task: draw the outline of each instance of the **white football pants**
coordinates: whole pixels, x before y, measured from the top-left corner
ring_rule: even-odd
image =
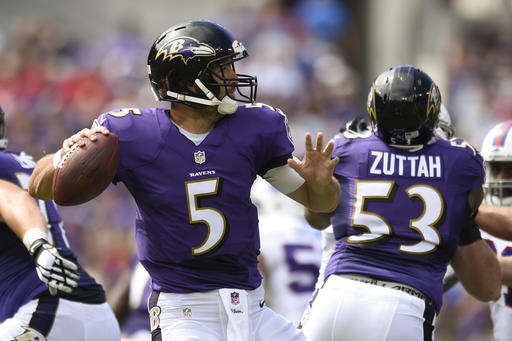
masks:
[[[311,304],[310,310],[304,315],[304,319],[301,323],[304,334],[311,341],[341,341],[345,340],[384,341],[416,341],[433,340],[433,328],[435,316],[435,311],[432,304],[428,304],[422,299],[401,291],[390,288],[357,281],[342,277],[342,275],[330,275],[324,285],[318,292]]]
[[[223,289],[206,292],[181,294],[173,293],[153,292],[148,301],[153,341],[299,341],[306,340],[304,336],[292,323],[273,311],[264,304],[264,290],[261,286],[255,290],[249,291],[238,289]]]
[[[87,304],[54,297],[34,299],[22,306],[12,318],[7,319],[0,324],[0,340],[39,341],[120,341],[120,329],[116,318],[107,303],[97,304]]]

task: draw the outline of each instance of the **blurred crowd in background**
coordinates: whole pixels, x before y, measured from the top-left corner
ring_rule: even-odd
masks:
[[[99,39],[89,40],[75,36],[53,18],[51,9],[45,12],[18,12],[8,26],[0,26],[0,104],[6,112],[9,149],[23,150],[37,158],[59,149],[63,139],[91,124],[98,114],[121,107],[144,106],[168,106],[168,103],[156,103],[150,91],[145,65],[149,48],[161,31],[155,31],[149,41],[141,32],[142,23],[135,17],[121,17],[111,24],[115,29]],[[380,57],[364,55],[371,23],[362,24],[360,20],[371,7],[371,0],[361,2],[336,0],[257,0],[251,1],[222,1],[216,13],[201,13],[200,18],[213,20],[224,26],[247,47],[250,57],[240,64],[243,72],[258,76],[258,100],[280,108],[288,115],[299,158],[303,151],[304,132],[323,131],[327,137],[332,137],[344,121],[356,116],[366,116],[366,95],[375,74],[370,74],[363,61]],[[443,74],[441,92],[455,124],[457,134],[479,147],[484,134],[497,122],[512,118],[512,43],[509,20],[497,20],[495,15],[510,13],[510,2],[498,0],[487,1],[485,11],[465,11],[459,1],[436,0],[437,5],[456,25],[441,60],[429,62],[437,68],[426,72],[432,75]],[[108,290],[131,261],[134,250],[134,204],[123,186],[112,186],[96,200],[78,207],[60,207],[69,239],[81,262]],[[469,298],[462,288],[457,286],[446,294],[444,309],[438,319],[438,340],[483,340],[489,333],[490,324],[486,305]],[[198,19],[197,13],[183,13],[181,20]],[[416,60],[396,60],[393,64],[416,63]],[[166,10],[178,11],[179,5],[170,5]],[[164,22],[159,25],[164,28],[177,22]]]

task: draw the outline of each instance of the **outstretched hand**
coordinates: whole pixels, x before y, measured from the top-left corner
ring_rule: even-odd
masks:
[[[305,140],[305,154],[302,161],[297,162],[295,159],[288,159],[288,165],[293,169],[310,184],[314,187],[322,188],[331,184],[333,176],[334,167],[340,162],[338,157],[331,159],[331,155],[334,148],[334,142],[330,140],[324,150],[323,145],[323,135],[321,132],[317,134],[316,141],[316,148],[313,144],[311,134],[306,133]]]
[[[84,138],[87,138],[93,142],[97,140],[96,134],[99,133],[106,135],[108,135],[109,131],[106,127],[102,126],[97,126],[91,129],[85,128],[68,138],[63,141],[62,148],[62,155],[69,151],[70,148],[76,143],[80,147],[85,146],[85,142]]]

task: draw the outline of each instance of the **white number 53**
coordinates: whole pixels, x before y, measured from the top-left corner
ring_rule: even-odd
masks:
[[[413,254],[427,254],[435,251],[442,242],[441,237],[437,229],[436,225],[442,218],[445,208],[445,203],[440,193],[434,188],[428,185],[419,184],[408,187],[405,191],[410,199],[420,199],[423,203],[424,208],[422,214],[417,218],[410,219],[409,227],[419,233],[420,239],[417,243],[409,244],[400,244],[398,249],[401,252]],[[395,187],[395,181],[357,181],[356,183],[354,212],[352,218],[352,226],[365,228],[368,232],[357,235],[353,235],[348,238],[348,242],[353,243],[363,243],[372,242],[393,234],[393,228],[385,218],[376,213],[366,211],[366,207],[365,203],[367,199],[378,199],[390,200],[391,195]]]

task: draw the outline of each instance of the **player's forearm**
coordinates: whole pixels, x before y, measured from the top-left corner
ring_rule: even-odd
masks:
[[[38,229],[42,231],[38,235],[46,235],[47,231],[46,222],[38,206],[35,201],[26,191],[12,183],[0,179],[0,215],[2,219],[13,231],[19,238],[23,240],[27,232],[32,229]]]
[[[291,193],[288,193],[287,196],[300,203],[308,209],[315,212],[326,213],[332,212],[337,206],[340,194],[340,187],[336,178],[332,177],[332,181],[322,186],[313,186],[307,182],[303,183],[298,189]]]
[[[492,301],[499,298],[501,287],[501,273],[500,266],[496,257],[485,241],[481,239],[467,245],[458,247],[452,259],[451,264],[460,281],[469,294],[481,301]]]
[[[29,181],[29,191],[30,195],[34,197],[39,199],[48,200],[53,199],[52,186],[53,180],[53,176],[55,171],[54,164],[54,154],[50,154],[45,156],[38,161]]]
[[[131,274],[131,269],[126,269],[113,287],[107,293],[107,301],[112,309],[119,323],[122,324],[128,314],[129,310],[129,297]]]
[[[329,213],[335,210],[338,204],[340,196],[340,187],[339,183],[335,177],[332,177],[332,181],[328,184],[324,186],[320,187],[308,185],[307,188],[307,203],[305,206],[312,211],[316,212],[325,213]]]
[[[479,208],[478,213],[476,217],[476,221],[480,228],[488,233],[500,238],[507,240],[512,240],[512,207],[491,206],[486,204],[482,204]]]
[[[498,258],[500,263],[502,278],[502,284],[507,286],[512,287],[512,257],[508,256],[504,256],[506,257],[502,257]]]
[[[308,209],[309,208],[304,208],[304,216],[308,223],[314,228],[320,230],[322,230],[326,228],[330,225],[330,218],[331,214],[329,213],[324,213],[314,212]]]

